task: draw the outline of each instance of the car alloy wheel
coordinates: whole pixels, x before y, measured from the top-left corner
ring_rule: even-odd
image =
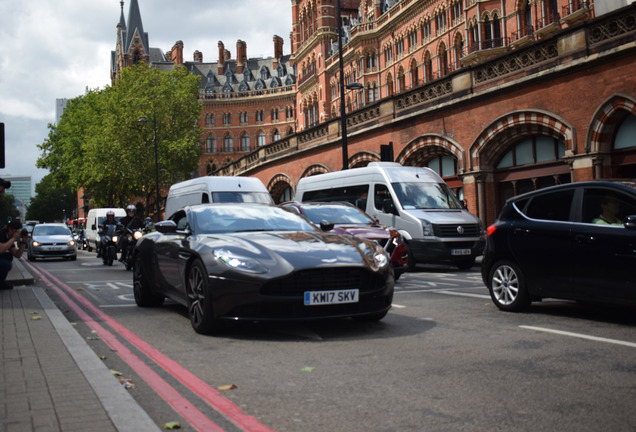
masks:
[[[210,334],[218,330],[219,324],[214,318],[213,313],[212,302],[208,292],[207,273],[203,264],[200,260],[196,260],[190,265],[186,284],[186,288],[188,300],[188,311],[192,327],[197,333],[204,334]]]
[[[507,311],[520,311],[526,309],[530,303],[530,298],[525,285],[525,279],[519,267],[515,264],[509,261],[500,261],[493,266],[490,273],[488,286],[492,300],[499,309]]]

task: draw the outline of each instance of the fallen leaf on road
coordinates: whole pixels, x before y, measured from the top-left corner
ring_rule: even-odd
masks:
[[[32,316],[31,319],[34,320],[39,320],[42,318],[39,316]]]
[[[317,368],[313,367],[303,367],[301,370],[304,372],[312,372]]]
[[[83,287],[79,287],[75,290],[79,291],[83,291],[85,289]]]
[[[115,376],[122,376],[123,374],[121,372],[114,370],[111,369],[110,372]]]
[[[234,384],[232,384],[228,385],[218,386],[217,389],[221,391],[225,391],[230,390],[237,388],[238,387]]]
[[[105,360],[107,357],[103,355],[98,355],[98,358],[102,360]]]
[[[164,429],[172,430],[173,429],[180,429],[181,427],[180,423],[178,422],[169,422],[164,424]]]

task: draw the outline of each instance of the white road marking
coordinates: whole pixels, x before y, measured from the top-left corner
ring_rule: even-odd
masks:
[[[589,340],[614,344],[635,348],[636,348],[636,343],[618,340],[599,337],[583,334],[564,331],[540,327],[528,326],[521,325],[520,328],[538,331],[573,337]]]

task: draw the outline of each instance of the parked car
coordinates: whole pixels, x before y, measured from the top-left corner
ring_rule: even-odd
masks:
[[[381,225],[358,207],[346,202],[302,202],[291,201],[280,204],[280,206],[304,216],[317,226],[324,221],[328,221],[334,224],[333,233],[354,235],[378,242],[389,254],[394,270],[394,276],[397,281],[405,270],[408,262],[408,254],[406,245],[400,233],[395,229]]]
[[[62,223],[42,223],[34,226],[28,246],[27,252],[29,261],[34,261],[41,258],[62,258],[76,260],[76,248],[72,233],[66,225]]]
[[[508,199],[496,222],[487,229],[487,240],[482,265],[482,277],[496,306],[505,311],[522,311],[532,302],[547,298],[569,299],[582,301],[636,304],[636,278],[633,271],[636,266],[636,189],[618,183],[597,181],[574,183],[545,188]]]
[[[217,203],[183,207],[167,220],[156,224],[156,231],[143,236],[134,249],[133,288],[136,304],[142,307],[162,305],[165,296],[187,306],[192,327],[200,334],[214,333],[222,328],[222,320],[302,320],[345,317],[368,321],[381,320],[391,307],[394,283],[388,257],[382,247],[375,242],[356,237],[322,232],[305,218],[273,205],[250,203]]]

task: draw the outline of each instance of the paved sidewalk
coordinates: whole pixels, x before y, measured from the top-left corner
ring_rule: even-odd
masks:
[[[38,287],[34,278],[19,260],[14,260],[14,264],[6,282],[15,287],[11,290],[0,290],[0,350],[0,432],[27,431],[61,431],[66,432],[91,430],[98,431],[159,431],[158,427],[121,385],[54,304],[42,288]]]

